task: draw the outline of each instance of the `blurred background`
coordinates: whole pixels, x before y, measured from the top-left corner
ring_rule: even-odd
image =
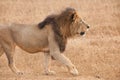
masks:
[[[68,7],[71,7],[76,9],[80,17],[87,23],[91,26],[85,37],[76,38],[74,39],[70,39],[68,42],[67,48],[64,54],[71,59],[71,60],[77,67],[79,71],[80,75],[77,77],[71,77],[69,73],[65,73],[67,72],[67,70],[64,66],[59,63],[55,61],[52,62],[52,69],[56,71],[57,75],[53,76],[47,76],[42,75],[43,71],[43,66],[42,61],[43,63],[44,58],[43,54],[33,54],[35,55],[28,54],[17,47],[15,56],[16,66],[21,70],[27,74],[21,78],[16,76],[12,73],[7,65],[7,60],[5,54],[0,58],[0,80],[14,80],[12,79],[19,80],[34,80],[32,79],[39,80],[48,80],[48,77],[49,77],[50,80],[61,80],[65,79],[70,80],[68,79],[75,80],[97,80],[101,79],[106,80],[120,80],[120,0],[0,0],[0,24],[22,23],[25,24],[37,24],[43,20],[47,16],[51,14],[58,14],[63,10]]]

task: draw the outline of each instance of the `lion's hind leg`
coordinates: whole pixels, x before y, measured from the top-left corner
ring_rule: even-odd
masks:
[[[8,65],[12,71],[13,72],[19,75],[20,75],[24,74],[18,70],[14,64],[14,59],[13,59],[15,47],[14,43],[11,42],[13,41],[6,41],[8,42],[4,41],[1,41],[3,49],[7,57],[8,61]]]

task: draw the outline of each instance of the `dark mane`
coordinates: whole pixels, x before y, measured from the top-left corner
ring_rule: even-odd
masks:
[[[48,16],[48,17],[38,24],[38,26],[41,30],[42,29],[46,26],[44,25],[52,24],[50,23],[54,22],[54,18],[51,14],[51,16]]]
[[[71,18],[71,15],[74,14],[72,13],[76,11],[72,8],[68,8],[60,14],[58,15],[51,15],[49,16],[40,23],[38,25],[39,28],[42,29],[47,25],[50,25],[48,24],[52,25],[52,28],[55,34],[54,37],[55,35],[55,39],[59,47],[60,51],[60,52],[64,52],[66,47],[67,42],[67,38],[71,36],[70,30],[69,26],[70,27],[72,19],[70,19],[74,17],[72,16]]]
[[[41,29],[43,29],[46,25],[51,24],[54,32],[55,33],[54,37],[55,35],[55,39],[59,46],[60,52],[64,52],[66,47],[67,39],[63,38],[63,36],[60,31],[60,26],[58,26],[57,21],[56,23],[55,16],[53,15],[49,16],[45,19],[45,20],[38,24],[38,27]]]

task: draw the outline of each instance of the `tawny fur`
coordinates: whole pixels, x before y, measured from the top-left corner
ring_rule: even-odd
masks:
[[[59,54],[64,51],[67,43],[67,39],[74,36],[79,33],[81,32],[85,32],[87,30],[87,26],[81,19],[77,14],[76,10],[72,8],[68,8],[62,12],[61,14],[56,15],[52,15],[48,16],[45,20],[44,19],[41,23],[33,25],[21,24],[12,24],[8,26],[9,25],[4,26],[0,26],[0,55],[2,55],[4,51],[5,52],[8,59],[9,66],[13,72],[18,73],[19,73],[17,69],[14,64],[13,56],[16,45],[20,47],[22,49],[30,53],[42,52],[47,53],[50,55],[48,56],[53,56],[54,58],[62,63],[67,66],[72,74],[77,74],[77,70],[70,60],[62,54]],[[46,68],[47,69],[46,71],[48,74],[49,70]],[[49,60],[47,60],[46,64],[47,64]],[[46,65],[45,67],[47,67]]]

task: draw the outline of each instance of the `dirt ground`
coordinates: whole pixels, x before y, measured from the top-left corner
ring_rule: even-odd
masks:
[[[73,76],[67,72],[67,68],[60,63],[56,61],[52,61],[52,65],[51,69],[57,72],[56,73],[55,75],[50,75],[48,76],[43,74],[43,65],[44,55],[41,53],[34,54],[29,54],[26,52],[17,47],[15,53],[16,53],[14,57],[17,68],[24,72],[24,75],[20,76],[13,74],[9,68],[7,63],[7,59],[5,54],[0,57],[0,80],[120,80],[120,0],[0,0],[0,24],[22,23],[29,24],[36,24],[40,22],[47,16],[54,13],[59,13],[59,12],[67,7],[72,7],[76,9],[81,17],[91,26],[90,30],[87,32],[86,36],[72,39],[69,40],[68,43],[66,50],[64,53],[76,66],[79,72],[79,76]]]

